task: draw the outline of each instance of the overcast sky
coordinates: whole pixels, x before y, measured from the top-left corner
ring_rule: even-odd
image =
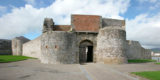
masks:
[[[84,14],[101,15],[102,17],[120,19],[125,19],[126,21],[126,25],[127,39],[130,40],[134,40],[138,41],[146,48],[160,48],[160,0],[0,0],[0,38],[10,39],[14,37],[23,35],[24,36],[30,39],[33,39],[40,35],[42,30],[43,21],[45,17],[49,17],[53,19],[56,24],[70,24],[70,15],[73,14]]]

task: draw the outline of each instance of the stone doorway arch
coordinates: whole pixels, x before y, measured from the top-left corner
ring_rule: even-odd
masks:
[[[79,47],[79,62],[80,64],[88,62],[93,62],[93,42],[89,40],[84,40],[80,42]]]

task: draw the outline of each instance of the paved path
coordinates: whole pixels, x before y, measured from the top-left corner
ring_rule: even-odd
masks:
[[[43,64],[39,62],[40,61],[34,59],[30,59],[30,60],[21,61],[17,62],[7,63],[0,63],[0,80],[138,80],[138,79],[129,75],[129,72],[141,71],[145,71],[160,70],[160,65],[156,65],[152,63],[134,64],[129,64],[115,65],[111,65],[95,63],[89,63],[85,65],[73,64],[69,64],[65,65],[59,64],[55,65],[51,64]]]
[[[133,77],[128,74],[123,73],[117,70],[111,68],[107,66],[100,64],[90,64],[83,66],[91,77],[92,77],[92,80],[138,80],[138,79]]]

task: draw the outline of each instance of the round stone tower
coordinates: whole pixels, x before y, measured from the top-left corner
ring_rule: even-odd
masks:
[[[97,58],[97,62],[102,62],[108,64],[116,64],[127,63],[126,54],[126,46],[125,48],[126,42],[126,34],[125,30],[118,28],[120,27],[116,27],[110,26],[112,27],[106,27],[101,29],[99,32],[97,39],[97,48],[96,52]]]

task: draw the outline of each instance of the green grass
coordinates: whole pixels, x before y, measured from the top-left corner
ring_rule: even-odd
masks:
[[[132,60],[128,60],[128,63],[142,63],[151,62],[155,62],[156,60],[144,59],[136,59]]]
[[[156,64],[160,64],[160,62],[156,62],[158,63],[154,63]]]
[[[0,63],[4,63],[11,62],[19,61],[29,59],[31,59],[31,57],[22,56],[18,56],[8,55],[0,55]]]
[[[145,78],[146,78],[150,80],[160,80],[160,71],[147,71],[143,72],[133,72],[131,73]]]

